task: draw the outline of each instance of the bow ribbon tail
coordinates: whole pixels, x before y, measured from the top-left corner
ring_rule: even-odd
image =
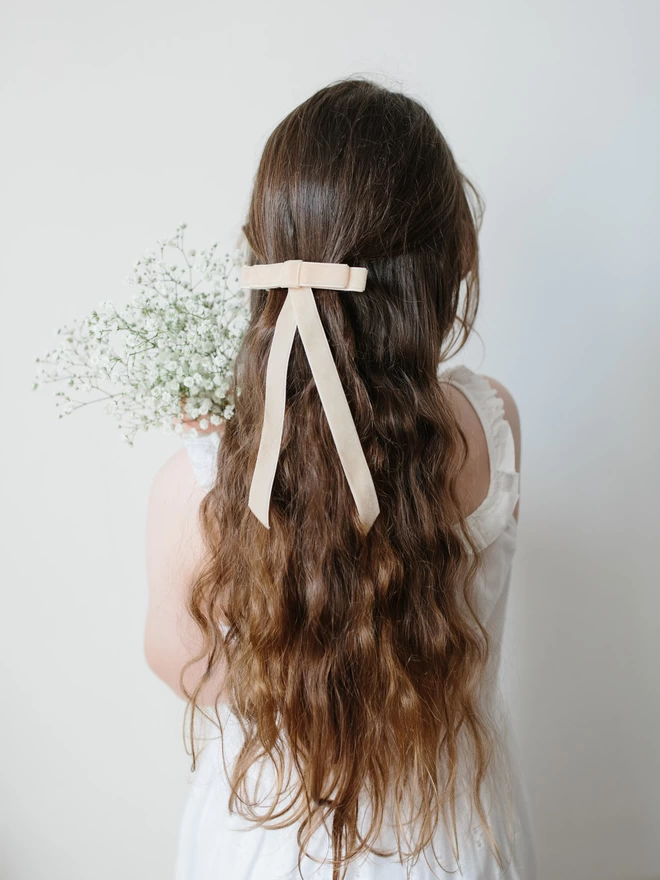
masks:
[[[313,291],[310,287],[289,288],[287,300],[291,302],[299,332],[338,453],[363,526],[367,532],[379,514],[379,505],[373,481],[341,381],[317,307]]]
[[[265,527],[269,529],[269,512],[270,500],[282,439],[286,400],[286,385],[288,364],[296,330],[296,318],[291,297],[287,295],[276,322],[267,364],[264,415],[260,444],[250,489],[248,506]]]

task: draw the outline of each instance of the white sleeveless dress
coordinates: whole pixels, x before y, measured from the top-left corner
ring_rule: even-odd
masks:
[[[431,852],[413,865],[402,865],[397,854],[388,858],[371,854],[357,858],[350,866],[345,880],[430,880],[448,871],[467,880],[536,880],[535,840],[526,788],[519,769],[516,748],[498,678],[501,643],[518,525],[512,514],[519,494],[519,474],[515,472],[514,441],[510,426],[504,417],[504,403],[485,377],[462,365],[442,369],[438,378],[452,383],[467,397],[480,418],[487,441],[490,464],[490,485],[486,499],[467,519],[484,556],[477,587],[480,616],[491,636],[493,695],[500,722],[502,751],[508,762],[506,793],[493,783],[488,805],[489,822],[507,861],[504,870],[498,866],[477,816],[459,808],[459,860],[452,856],[451,837],[442,824],[434,837],[434,849],[441,862],[442,870]],[[178,880],[293,880],[300,876],[296,867],[298,855],[295,825],[279,830],[253,826],[238,813],[228,813],[229,786],[222,765],[222,752],[216,730],[202,750],[196,772],[190,774],[190,789],[181,824],[175,875]],[[199,483],[207,490],[214,482],[219,435],[183,436]],[[311,852],[318,861],[302,860],[303,879],[332,880],[330,838],[323,827],[315,832]],[[237,719],[226,705],[221,706],[225,755],[228,767],[242,740]],[[386,849],[396,849],[395,838],[384,829],[382,840]],[[257,790],[267,796],[274,777],[265,772],[265,787]]]

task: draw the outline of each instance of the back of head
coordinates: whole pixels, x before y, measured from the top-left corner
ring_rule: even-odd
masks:
[[[297,773],[298,794],[278,824],[300,822],[300,857],[318,824],[331,820],[336,877],[352,857],[376,844],[387,799],[410,804],[420,823],[407,855],[416,857],[431,839],[438,820],[450,824],[461,779],[457,765],[465,765],[474,802],[483,820],[480,791],[492,751],[492,733],[478,694],[488,655],[488,636],[475,615],[471,589],[477,569],[477,553],[461,513],[455,482],[466,452],[465,438],[437,378],[438,366],[470,333],[478,300],[478,232],[481,204],[428,112],[416,100],[361,79],[348,79],[320,90],[288,115],[268,138],[257,172],[245,232],[252,263],[273,263],[291,260],[344,263],[368,268],[365,292],[314,290],[315,299],[378,495],[380,514],[367,535],[363,533],[300,339],[295,338],[288,371],[284,433],[270,504],[270,529],[265,529],[246,506],[264,415],[266,366],[274,327],[287,290],[252,291],[250,326],[236,366],[237,403],[219,449],[217,483],[203,501],[201,516],[210,556],[192,591],[190,610],[204,632],[209,677],[222,661],[226,664],[226,692],[243,726],[246,743],[230,774],[233,807],[251,798],[245,788],[248,768],[264,753],[277,766],[282,786],[292,765]],[[358,820],[366,805],[373,820],[365,831]],[[195,708],[200,689],[190,696]]]

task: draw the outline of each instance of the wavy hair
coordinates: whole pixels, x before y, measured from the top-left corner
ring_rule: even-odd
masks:
[[[287,290],[252,291],[251,320],[234,372],[235,410],[218,450],[216,483],[201,502],[200,519],[208,553],[189,595],[189,611],[202,632],[204,676],[187,695],[194,770],[196,758],[194,717],[201,710],[200,693],[224,664],[223,693],[240,721],[244,741],[229,774],[231,808],[255,823],[279,828],[298,822],[299,870],[314,830],[324,824],[332,839],[333,878],[344,878],[349,861],[369,850],[386,856],[396,851],[379,849],[379,834],[390,802],[404,827],[404,804],[413,807],[418,828],[407,849],[397,833],[397,852],[412,862],[425,850],[441,820],[451,830],[453,855],[459,858],[456,807],[465,776],[473,805],[490,833],[482,789],[494,752],[494,728],[481,694],[489,653],[488,633],[476,614],[473,587],[480,559],[459,503],[456,480],[468,451],[466,439],[436,372],[440,364],[462,347],[472,328],[479,298],[478,233],[484,208],[480,195],[458,168],[447,143],[420,101],[354,76],[323,88],[291,112],[268,137],[257,171],[244,230],[250,262],[269,263],[297,259],[367,267],[368,279],[365,292],[315,290],[314,294],[373,478],[382,512],[365,536],[298,335],[289,363],[284,433],[266,530],[246,506],[263,420],[266,367],[274,326]],[[272,805],[260,814],[247,789],[249,768],[264,758],[274,766],[279,787]],[[294,769],[294,795],[286,809],[278,802]],[[501,866],[502,856],[492,832],[489,842]],[[359,817],[367,807],[372,818],[365,831]],[[221,723],[217,696],[213,721]]]

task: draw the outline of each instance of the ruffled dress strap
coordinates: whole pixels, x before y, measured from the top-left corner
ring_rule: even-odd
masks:
[[[457,387],[472,405],[480,420],[486,437],[490,467],[490,481],[487,496],[475,511],[467,517],[468,526],[480,549],[484,549],[495,541],[504,531],[512,519],[514,510],[519,497],[519,474],[515,468],[515,443],[511,427],[504,414],[504,402],[485,376],[476,373],[463,364],[439,370],[438,378]]]
[[[184,445],[187,449],[195,475],[200,486],[207,492],[212,488],[216,480],[217,468],[217,459],[220,437],[218,432],[214,431],[207,434],[199,434],[195,437],[188,432],[181,434]]]

